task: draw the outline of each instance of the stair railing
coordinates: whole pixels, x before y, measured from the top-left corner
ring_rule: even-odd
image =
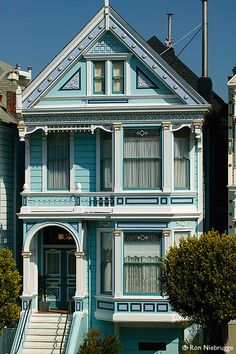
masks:
[[[17,354],[20,348],[22,341],[25,330],[26,324],[27,324],[30,312],[32,303],[32,299],[30,299],[26,309],[24,312],[22,319],[23,320],[19,322],[20,326],[20,327],[17,331],[16,335],[19,334],[16,339],[16,343],[15,345],[16,349],[11,353],[16,354]]]
[[[69,315],[71,312],[71,302],[69,302],[69,305],[67,311],[66,319],[65,323],[62,337],[60,347],[60,351],[59,349],[60,354],[64,353],[63,352],[63,343],[65,336],[67,325]]]

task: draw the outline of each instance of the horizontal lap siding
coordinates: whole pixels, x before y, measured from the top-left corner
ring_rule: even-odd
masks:
[[[0,174],[1,182],[0,191],[1,195],[0,208],[1,235],[0,242],[0,246],[6,246],[13,247],[13,227],[14,221],[16,217],[14,213],[14,196],[16,192],[14,182],[14,160],[15,158],[14,151],[16,136],[17,133],[15,129],[6,127],[0,127]]]
[[[75,184],[81,183],[82,187],[82,191],[87,192],[96,191],[96,136],[89,133],[81,133],[77,132],[75,135],[74,150],[75,180]]]
[[[37,132],[30,136],[30,185],[31,191],[41,191],[42,189],[42,134],[39,130]]]

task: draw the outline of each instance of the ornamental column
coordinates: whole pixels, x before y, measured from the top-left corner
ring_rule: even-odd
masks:
[[[31,282],[30,275],[30,262],[31,252],[22,251],[23,261],[23,292],[22,296],[27,296],[31,295],[30,286]]]
[[[165,256],[171,246],[171,230],[167,229],[162,231],[163,241],[163,256]]]
[[[122,234],[123,234],[121,230],[115,230],[113,231],[114,239],[114,265],[113,270],[114,274],[113,281],[114,297],[118,297],[121,296],[122,272],[121,274],[122,268],[121,269],[122,251]]]
[[[113,172],[113,178],[114,192],[118,192],[118,194],[121,190],[121,131],[122,123],[118,122],[114,122],[116,123],[113,123],[113,138],[114,136],[113,142],[114,140],[113,147],[113,152],[114,160],[113,167],[114,165]]]
[[[172,173],[172,147],[171,132],[170,130],[172,123],[168,121],[164,122],[162,122],[163,134],[163,152],[162,157],[163,155],[163,184],[162,182],[163,188],[163,192],[169,192],[171,191]]]
[[[85,265],[84,267],[85,263],[86,256],[85,252],[75,252],[76,262],[76,288],[75,297],[80,297],[80,298],[85,296]]]

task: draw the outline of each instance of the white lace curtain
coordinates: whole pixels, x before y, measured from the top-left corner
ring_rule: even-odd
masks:
[[[107,132],[101,131],[101,190],[111,190],[112,188],[112,134]]]
[[[102,293],[111,294],[112,292],[112,233],[103,232],[102,234],[101,232],[101,291]]]
[[[47,154],[48,158],[47,169],[48,189],[58,189],[69,190],[69,172],[70,168],[69,163],[69,133],[65,132],[58,132],[56,133],[49,133],[47,140]]]
[[[186,128],[176,132],[174,134],[174,187],[177,188],[189,188],[189,171],[190,167],[189,154],[189,136],[187,128]]]
[[[124,142],[124,188],[157,188],[161,186],[161,160],[160,141],[159,137],[153,138],[146,137],[148,138],[125,137]]]

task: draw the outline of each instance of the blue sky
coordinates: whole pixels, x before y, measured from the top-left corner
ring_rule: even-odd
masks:
[[[14,65],[19,62],[22,68],[26,68],[29,64],[33,66],[33,76],[35,77],[50,61],[80,30],[96,13],[104,4],[104,0],[42,0],[38,1],[32,0],[17,1],[13,0],[1,0],[1,17],[0,26],[1,40],[0,59]],[[201,12],[202,4],[200,0],[110,0],[110,5],[146,40],[155,34],[160,40],[165,41],[167,29],[167,18],[166,13],[170,12],[174,13],[173,20],[174,43],[201,23]],[[212,79],[214,89],[223,99],[227,100],[227,88],[226,84],[228,76],[232,74],[232,69],[236,64],[236,48],[234,35],[235,25],[236,0],[209,0],[209,75]],[[197,74],[201,76],[201,34],[200,32],[179,57]],[[191,35],[175,47],[175,52],[179,53],[186,43],[191,39]]]

